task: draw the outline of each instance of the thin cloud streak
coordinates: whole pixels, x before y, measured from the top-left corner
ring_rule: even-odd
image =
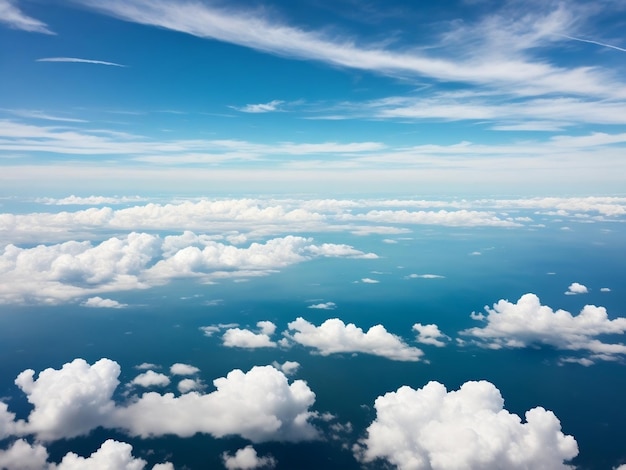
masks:
[[[601,46],[624,52],[626,52],[626,48],[623,48],[609,44],[600,42],[598,41],[590,40],[574,37],[562,34],[559,35],[559,36],[572,40],[585,43],[593,44]]]
[[[24,31],[55,35],[55,33],[49,29],[45,23],[29,16],[24,13],[10,0],[0,0],[0,23],[3,23],[11,28]]]
[[[59,62],[80,63],[84,63],[102,65],[120,67],[126,67],[128,66],[112,62],[97,60],[67,57],[52,57],[50,58],[44,58],[36,59],[36,62]]]

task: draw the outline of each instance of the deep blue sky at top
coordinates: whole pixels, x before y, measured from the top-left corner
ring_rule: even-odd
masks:
[[[397,1],[175,1],[72,1],[0,0],[4,20],[0,24],[1,57],[0,155],[8,188],[15,189],[35,180],[50,190],[67,189],[70,181],[115,182],[117,192],[147,187],[143,179],[170,181],[175,190],[195,181],[229,181],[231,189],[244,190],[260,178],[292,190],[305,182],[314,190],[330,177],[339,186],[346,182],[373,183],[381,190],[423,184],[425,188],[493,187],[494,191],[515,187],[518,192],[614,192],[623,187],[626,110],[626,44],[622,35],[626,21],[626,6],[616,1],[583,2]],[[76,184],[75,192],[89,190]]]

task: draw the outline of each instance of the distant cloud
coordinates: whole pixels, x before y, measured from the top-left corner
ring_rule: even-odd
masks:
[[[80,305],[85,307],[98,308],[114,308],[118,309],[127,307],[128,305],[119,302],[111,299],[107,299],[96,296],[97,297],[92,297],[88,299]]]
[[[611,290],[611,289],[607,287],[604,287],[599,290],[602,292],[610,292]]]
[[[295,361],[285,361],[285,362],[281,364],[275,361],[272,364],[274,367],[281,371],[286,375],[291,375],[297,372],[297,371],[300,367],[300,363],[299,363]]]
[[[380,281],[375,279],[369,278],[362,278],[361,281],[363,283],[372,284],[376,284],[380,282]]]
[[[624,48],[609,44],[593,40],[586,39],[569,36],[563,34],[559,34],[559,36],[572,40],[587,43],[596,45],[616,50],[623,52],[626,52],[626,48]]]
[[[91,196],[83,197],[72,195],[64,198],[40,198],[36,201],[49,205],[92,205],[115,204],[123,204],[131,202],[137,202],[145,200],[145,198],[138,196],[116,196],[112,197],[100,196]]]
[[[446,345],[446,341],[450,339],[450,338],[441,332],[436,324],[430,324],[424,325],[420,323],[413,324],[413,330],[417,332],[417,336],[416,341],[423,344],[432,345],[439,347],[442,347]]]
[[[315,348],[323,356],[340,353],[362,353],[384,357],[392,360],[405,361],[419,361],[423,353],[420,349],[408,346],[401,338],[390,333],[381,324],[373,326],[366,332],[352,323],[346,324],[338,318],[328,319],[318,327],[300,317],[288,324],[288,332],[283,333],[287,339],[304,346]]]
[[[446,277],[442,275],[432,274],[411,274],[405,277],[408,279],[441,279]]]
[[[335,303],[333,302],[325,302],[323,303],[322,303],[310,305],[306,308],[313,309],[332,310],[336,308],[337,307]]]
[[[132,380],[128,385],[136,385],[147,388],[156,386],[161,388],[170,384],[170,379],[166,375],[152,371],[153,370],[149,370],[139,375]]]
[[[180,363],[174,363],[170,368],[170,373],[173,375],[192,375],[196,374],[201,370],[196,367],[188,364]]]
[[[0,0],[0,23],[3,23],[10,28],[30,32],[49,34],[56,34],[50,30],[46,24],[23,13],[17,6],[17,0]]]
[[[519,470],[531,468],[569,469],[573,468],[565,463],[578,455],[578,446],[573,436],[563,434],[559,420],[552,412],[540,407],[533,408],[525,413],[525,422],[504,408],[504,401],[498,389],[488,381],[465,382],[459,390],[449,391],[439,382],[430,382],[422,388],[416,389],[405,386],[377,398],[375,402],[376,418],[367,429],[367,435],[355,448],[355,455],[363,464],[383,459],[401,470],[478,468],[483,469],[505,469]]]
[[[200,380],[196,379],[185,378],[178,383],[177,388],[181,394],[187,393],[191,391],[202,390],[205,386]]]
[[[275,348],[277,344],[269,338],[275,333],[276,325],[268,321],[260,321],[256,323],[260,331],[256,333],[246,329],[232,328],[226,330],[222,337],[223,345],[229,347],[234,347],[251,349],[260,348]]]
[[[574,282],[569,286],[567,291],[564,293],[567,295],[571,295],[584,294],[588,293],[588,289],[586,286],[576,282]]]
[[[249,113],[262,113],[278,111],[280,105],[284,103],[284,101],[278,100],[273,100],[269,102],[262,104],[249,104],[243,107],[232,107],[232,108],[242,112]]]
[[[604,335],[617,335],[626,333],[626,318],[620,317],[610,320],[605,308],[587,304],[577,316],[563,310],[553,311],[550,307],[541,305],[539,298],[533,293],[524,294],[515,304],[503,299],[493,305],[493,308],[485,307],[487,315],[473,313],[471,318],[486,323],[483,328],[476,327],[461,331],[461,334],[469,336],[479,344],[492,349],[509,348],[523,348],[535,345],[554,347],[559,350],[580,352],[592,360],[610,360],[626,355],[626,345],[619,343],[604,343],[598,338]]]
[[[225,451],[222,455],[223,463],[227,470],[243,470],[266,469],[273,469],[276,465],[276,460],[271,456],[260,457],[253,446],[249,445],[244,448],[237,450],[233,456]]]
[[[36,59],[37,62],[61,62],[78,63],[82,63],[102,65],[120,67],[126,67],[128,66],[112,62],[97,60],[87,59],[68,57],[51,57],[49,58],[44,58]]]

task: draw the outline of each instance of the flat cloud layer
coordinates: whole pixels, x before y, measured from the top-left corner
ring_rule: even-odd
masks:
[[[564,463],[579,454],[577,444],[573,437],[564,435],[561,431],[560,422],[552,412],[539,407],[526,411],[526,422],[504,409],[504,402],[498,389],[488,381],[467,382],[457,391],[449,391],[439,382],[431,382],[417,390],[405,386],[377,398],[375,402],[376,418],[367,429],[367,436],[355,449],[356,456],[363,462],[372,462],[382,458],[402,470],[441,470],[466,468],[490,470],[501,469],[541,469],[550,470],[574,468]]]
[[[286,332],[286,338],[305,346],[314,348],[323,356],[338,353],[364,353],[401,361],[418,361],[423,354],[420,349],[408,346],[401,338],[388,332],[382,325],[372,326],[366,333],[360,328],[353,324],[346,324],[338,318],[328,319],[318,327],[300,317],[288,324],[288,329],[294,333]]]
[[[134,436],[161,436],[170,434],[185,437],[200,433],[206,433],[216,437],[238,435],[257,443],[270,440],[293,441],[316,439],[319,433],[308,420],[314,414],[309,411],[315,400],[315,395],[303,380],[297,380],[289,383],[284,373],[271,366],[254,367],[246,373],[237,369],[213,382],[216,389],[208,394],[191,391],[180,396],[152,392],[130,397],[127,403],[114,403],[113,394],[119,383],[120,366],[110,359],[102,359],[91,365],[81,359],[75,359],[58,370],[45,369],[36,380],[34,370],[27,370],[18,375],[16,382],[34,408],[26,420],[16,421],[4,404],[0,410],[0,420],[7,435],[35,435],[40,442],[85,435],[99,426],[123,431]]]
[[[610,320],[605,308],[591,305],[586,305],[577,316],[563,310],[554,310],[541,304],[539,299],[535,294],[529,293],[521,296],[517,303],[512,303],[506,300],[500,300],[492,308],[486,307],[487,316],[480,314],[472,314],[472,318],[487,323],[484,327],[476,327],[460,332],[475,339],[482,345],[495,349],[506,347],[511,348],[520,348],[536,345],[550,346],[560,350],[581,351],[591,354],[591,358],[604,359],[611,359],[618,355],[626,355],[626,345],[606,343],[597,338],[602,335],[623,334],[626,330],[626,318],[621,317]]]

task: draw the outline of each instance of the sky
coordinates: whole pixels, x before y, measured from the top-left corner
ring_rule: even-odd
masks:
[[[136,190],[187,193],[303,192],[312,193],[434,193],[591,195],[623,192],[626,93],[623,31],[626,6],[621,1],[449,1],[437,3],[305,0],[296,2],[264,1],[73,1],[1,0],[0,40],[7,45],[0,59],[1,74],[0,147],[3,192],[32,194],[39,190],[61,194],[69,186],[86,196],[93,190],[126,195]]]
[[[625,470],[626,258],[626,3],[620,0],[558,1],[176,0],[0,0],[0,349],[0,470],[330,469],[480,470]]]

